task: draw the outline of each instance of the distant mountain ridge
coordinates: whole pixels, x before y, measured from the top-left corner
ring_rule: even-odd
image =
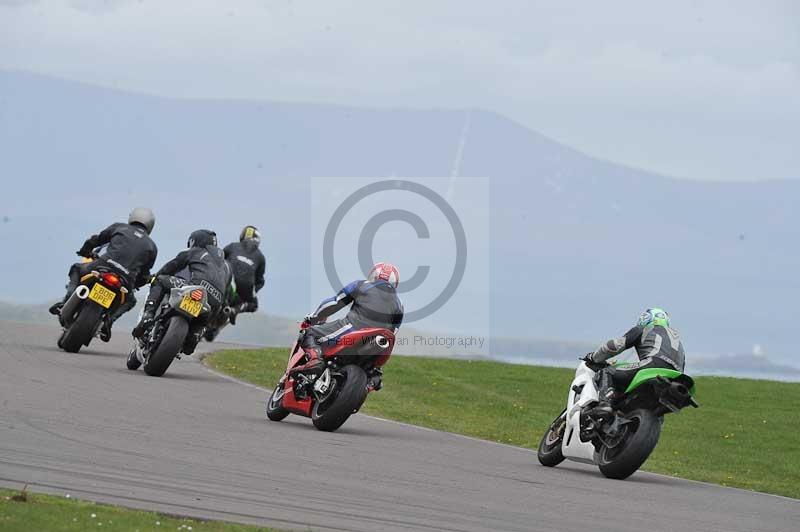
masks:
[[[244,223],[257,216],[264,228],[270,273],[262,307],[272,314],[302,316],[319,294],[310,294],[307,235],[311,227],[307,212],[312,176],[450,176],[461,144],[459,175],[490,177],[491,278],[487,287],[471,287],[488,295],[492,338],[562,338],[593,345],[622,332],[644,306],[659,305],[670,309],[690,352],[726,354],[750,352],[756,343],[775,360],[795,367],[794,294],[800,292],[798,243],[800,182],[721,183],[678,180],[592,158],[551,140],[493,112],[355,108],[329,105],[209,100],[178,100],[105,89],[23,73],[0,71],[0,172],[7,190],[0,200],[0,238],[11,251],[0,264],[0,298],[34,303],[59,295],[69,261],[84,237],[137,203],[152,205],[159,214],[157,239],[164,258],[185,244],[185,226],[213,223],[220,234],[233,238]],[[418,327],[433,330],[459,330],[459,315],[437,315]]]

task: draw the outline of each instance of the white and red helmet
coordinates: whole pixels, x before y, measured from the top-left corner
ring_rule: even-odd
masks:
[[[395,288],[398,287],[400,278],[398,269],[393,264],[385,262],[379,262],[372,267],[368,274],[367,279],[368,282],[374,282],[378,280],[384,280]]]

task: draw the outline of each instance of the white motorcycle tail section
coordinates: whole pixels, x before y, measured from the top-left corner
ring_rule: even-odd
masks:
[[[585,363],[581,362],[576,371],[576,375],[570,387],[566,412],[567,424],[562,445],[562,452],[565,457],[572,460],[594,464],[594,446],[589,442],[581,442],[580,437],[580,413],[583,406],[599,399],[599,394],[594,382],[595,372],[588,368]],[[576,393],[575,389],[581,389],[580,393]]]

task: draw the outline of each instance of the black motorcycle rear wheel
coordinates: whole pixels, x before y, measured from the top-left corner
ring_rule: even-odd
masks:
[[[152,376],[162,376],[171,364],[175,357],[180,351],[186,339],[189,329],[189,324],[185,317],[179,316],[172,316],[160,342],[152,353],[147,358],[143,368],[146,374]]]
[[[563,462],[565,458],[562,451],[562,445],[566,427],[565,415],[566,411],[565,409],[553,422],[543,436],[539,445],[537,455],[541,464],[548,467],[553,467]]]
[[[346,365],[339,372],[339,376],[334,377],[337,381],[337,389],[332,396],[328,397],[322,402],[315,402],[312,412],[312,422],[318,430],[330,432],[337,430],[354,413],[358,410],[365,400],[367,393],[367,377],[365,372],[361,367],[354,365]]]
[[[632,422],[624,426],[625,433],[619,443],[613,447],[602,446],[595,456],[596,461],[604,476],[615,479],[625,479],[638,470],[648,458],[657,445],[661,433],[662,420],[649,410],[640,409],[624,415]]]
[[[77,317],[70,327],[65,330],[59,342],[59,346],[66,351],[71,353],[75,353],[79,352],[82,346],[89,344],[103,315],[104,309],[98,305],[87,300],[82,306]]]

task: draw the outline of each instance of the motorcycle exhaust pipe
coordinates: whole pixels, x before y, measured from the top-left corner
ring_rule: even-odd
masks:
[[[77,310],[80,303],[88,297],[90,291],[88,287],[84,285],[79,285],[63,306],[60,312],[61,320],[63,325],[68,326],[73,322],[74,315]]]
[[[389,339],[384,336],[380,335],[379,335],[375,337],[375,342],[377,346],[383,349],[385,349],[389,347],[390,343]]]
[[[696,408],[699,406],[692,396],[690,390],[682,383],[673,382],[670,391],[675,403],[681,408],[691,405]]]
[[[673,397],[681,401],[686,401],[690,396],[689,390],[686,386],[681,383],[677,382],[672,382],[670,385],[669,392]]]

